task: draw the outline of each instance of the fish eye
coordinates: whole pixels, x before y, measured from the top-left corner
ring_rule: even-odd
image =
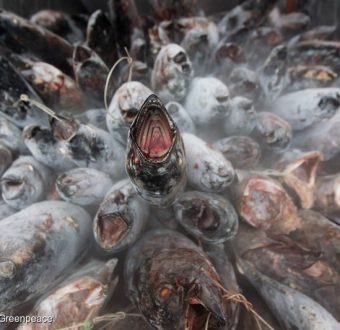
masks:
[[[173,292],[172,288],[168,285],[163,285],[159,288],[158,292],[158,296],[159,300],[163,301],[164,302],[170,298]]]

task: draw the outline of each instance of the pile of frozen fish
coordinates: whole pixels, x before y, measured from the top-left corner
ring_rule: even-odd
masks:
[[[28,19],[0,10],[0,261],[0,312],[8,316],[53,317],[53,322],[15,324],[21,329],[157,329],[162,330],[255,329],[340,330],[340,27],[336,25],[319,25],[318,1],[268,0],[247,0],[226,12],[207,17],[194,0],[147,0],[149,13],[141,16],[133,0],[108,0],[107,9],[88,14],[70,15],[59,11],[41,10]],[[329,1],[327,16],[340,11],[338,1]]]

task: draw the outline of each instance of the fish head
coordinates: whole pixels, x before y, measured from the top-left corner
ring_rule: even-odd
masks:
[[[180,249],[177,252],[166,250],[161,251],[158,255],[145,263],[143,272],[138,272],[137,289],[139,292],[139,308],[153,326],[158,329],[170,330],[196,330],[203,329],[205,325],[209,322],[209,327],[219,329],[227,323],[225,316],[221,289],[219,285],[219,278],[212,266],[200,255],[195,255],[192,250]]]

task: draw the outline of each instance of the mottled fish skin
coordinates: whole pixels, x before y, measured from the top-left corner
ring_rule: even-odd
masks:
[[[0,200],[0,220],[4,219],[9,216],[17,212],[17,210],[11,207],[5,202],[2,200]]]
[[[62,199],[68,202],[82,206],[86,206],[99,204],[113,184],[113,182],[109,176],[105,173],[92,168],[76,168],[60,174],[56,180],[56,188]]]
[[[155,329],[169,330],[182,329],[202,329],[206,322],[206,317],[211,311],[210,326],[220,329],[224,326],[230,330],[230,309],[229,302],[224,308],[219,276],[203,251],[190,240],[178,233],[170,230],[149,231],[130,251],[125,262],[125,277],[127,281],[127,294],[134,304]],[[201,307],[197,315],[195,311],[196,307]]]
[[[73,274],[68,277],[55,289],[37,302],[28,316],[35,317],[49,316],[53,318],[52,324],[46,323],[37,324],[31,323],[23,323],[17,328],[21,330],[46,330],[50,329],[55,330],[70,326],[70,325],[82,323],[91,320],[99,314],[112,295],[113,291],[117,285],[118,279],[116,272],[117,259],[111,259],[106,262],[95,260],[89,261]]]
[[[229,114],[224,120],[224,131],[227,136],[238,135],[248,135],[255,129],[256,125],[256,112],[252,101],[246,98],[242,97],[236,97],[231,99],[229,107]]]
[[[51,177],[51,174],[47,167],[40,163],[32,156],[22,156],[15,160],[2,176],[0,182],[2,193],[2,197],[8,205],[16,209],[22,209],[33,203],[43,200],[46,196]]]
[[[231,203],[226,199],[216,194],[206,193],[195,191],[189,191],[182,194],[174,205],[174,208],[177,220],[184,229],[191,235],[200,241],[215,244],[221,243],[234,238],[237,233],[238,227],[238,217]]]
[[[12,152],[14,156],[16,156],[20,154],[26,154],[28,151],[23,139],[21,130],[14,124],[10,121],[5,118],[0,116],[0,143],[6,147]]]
[[[181,135],[174,122],[157,96],[153,94],[147,98],[130,128],[127,148],[126,163],[126,171],[136,189],[141,197],[151,204],[162,207],[166,207],[172,204],[184,188],[186,183],[186,159],[184,147]]]
[[[87,212],[80,207],[65,202],[55,201],[46,201],[34,204],[0,221],[0,253],[1,257],[0,268],[0,304],[3,311],[14,307],[35,297],[54,285],[57,279],[86,249],[91,230],[91,219]],[[14,224],[20,228],[20,233],[13,229]]]
[[[221,139],[217,141],[213,144],[213,147],[221,152],[228,161],[230,161],[234,168],[243,169],[252,168],[256,168],[261,158],[261,149],[258,143],[253,139],[247,136],[236,136],[238,135],[225,138]]]
[[[130,247],[140,236],[148,219],[149,213],[148,205],[139,197],[132,185],[128,179],[124,179],[115,183],[106,195],[99,207],[94,219],[93,226],[93,232],[95,240],[102,251],[111,254],[115,254]]]
[[[322,121],[329,119],[335,115],[340,110],[340,88],[317,88],[313,89],[306,89],[284,95],[279,98],[273,103],[270,106],[271,111],[285,120],[291,125],[293,130],[302,130],[313,125],[317,124]]]
[[[63,146],[53,135],[50,129],[40,126],[33,125],[29,125],[24,128],[22,135],[27,148],[34,157],[38,161],[48,167],[59,172],[67,170],[76,166],[72,161],[68,159],[66,154],[64,151]]]
[[[103,106],[105,83],[109,72],[109,68],[107,66],[97,53],[84,45],[78,45],[74,48],[72,60],[74,75],[78,86],[87,97],[88,95],[88,101],[93,103],[96,106]],[[111,90],[109,87],[109,95]]]
[[[111,101],[106,117],[106,121],[107,127],[110,132],[118,141],[124,145],[126,145],[127,141],[129,128],[136,117],[145,100],[152,94],[152,91],[145,85],[137,81],[130,81],[121,85],[116,91]]]
[[[253,229],[248,226],[240,225],[238,234],[232,243],[236,254],[238,258],[251,263],[260,272],[272,278],[281,283],[297,290],[308,296],[317,302],[325,308],[340,322],[340,299],[338,293],[340,289],[339,282],[340,276],[338,264],[334,267],[323,258],[321,250],[315,246],[318,242],[312,248],[311,244],[306,245],[303,239],[299,238],[295,241],[284,235],[277,235],[271,238],[264,231]],[[315,236],[314,234],[310,239],[313,241]],[[310,225],[311,229],[315,223]],[[314,230],[318,232],[318,227]]]
[[[240,270],[257,289],[273,312],[279,319],[283,328],[288,329],[294,328],[304,330],[336,330],[340,328],[340,324],[327,310],[310,298],[302,293],[294,289],[280,283],[262,274],[245,262],[239,262],[239,266]]]
[[[180,46],[171,42],[170,44],[163,46],[159,52],[155,60],[151,78],[151,87],[159,96],[162,102],[177,101],[183,100],[187,94],[192,75],[192,64],[185,50]]]
[[[13,161],[13,156],[11,151],[5,146],[0,142],[0,178],[3,174],[12,163]]]
[[[196,130],[195,126],[191,118],[186,110],[180,103],[173,101],[172,102],[168,102],[165,106],[168,112],[175,122],[178,128],[181,133],[187,132],[188,133],[195,134]]]
[[[224,157],[222,153],[212,148],[204,141],[194,135],[187,133],[183,133],[182,136],[186,152],[187,164],[188,162],[187,169],[188,182],[194,187],[200,190],[210,192],[221,192],[227,189],[227,188],[233,181],[235,174],[234,170],[230,162],[226,159]]]
[[[31,87],[17,70],[13,66],[8,60],[1,56],[0,57],[0,74],[2,78],[0,82],[0,113],[1,117],[4,117],[20,127],[30,124],[48,124],[47,115],[43,113],[37,108],[33,106],[29,103],[23,102],[18,103],[19,99],[22,94],[26,94],[31,98],[41,103],[41,100]]]
[[[218,79],[211,77],[195,77],[192,82],[185,101],[185,107],[192,120],[198,125],[208,125],[222,120],[230,114],[230,97],[228,87]]]
[[[3,32],[0,40],[0,44],[10,48],[17,53],[28,52],[34,54],[42,60],[55,66],[67,74],[72,76],[72,69],[70,59],[72,58],[73,46],[64,39],[53,33],[39,26],[34,24],[27,20],[10,12],[2,10],[0,13],[0,27]]]
[[[83,41],[84,35],[83,31],[79,28],[73,19],[69,15],[64,12],[56,10],[48,9],[44,9],[37,12],[30,17],[30,21],[34,24],[36,24],[54,33],[67,40],[71,43],[75,43]]]

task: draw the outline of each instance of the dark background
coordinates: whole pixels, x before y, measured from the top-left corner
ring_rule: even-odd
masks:
[[[51,9],[62,10],[71,14],[86,12],[92,12],[98,8],[106,8],[106,0],[0,0],[0,8],[12,11],[22,16],[29,16],[41,9]],[[240,0],[198,0],[198,6],[204,10],[208,14],[214,12],[224,11],[234,6],[240,2]],[[145,5],[148,1],[142,0],[135,0],[140,12],[148,11]]]

